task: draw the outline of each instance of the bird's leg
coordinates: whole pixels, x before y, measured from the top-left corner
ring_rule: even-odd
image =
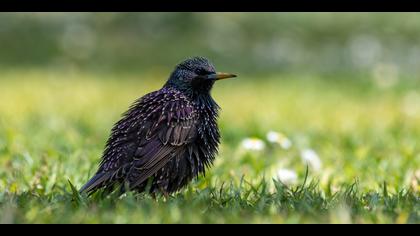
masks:
[[[149,192],[150,195],[154,201],[158,201],[157,200],[156,190],[151,186]]]
[[[157,193],[153,192],[151,194],[152,199],[155,201],[156,201],[156,194]]]
[[[169,195],[166,191],[162,193],[164,194],[164,195],[166,202],[169,198]]]
[[[169,193],[161,186],[159,186],[159,188],[165,199],[166,202],[169,198]]]

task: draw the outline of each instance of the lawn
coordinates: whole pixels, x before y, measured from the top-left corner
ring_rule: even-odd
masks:
[[[79,195],[71,187],[80,188],[95,171],[104,145],[112,125],[136,98],[161,87],[169,72],[152,74],[109,74],[28,70],[24,71],[3,72],[0,78],[0,223],[420,223],[420,81],[407,78],[391,83],[374,80],[371,74],[310,75],[306,74],[244,75],[216,84],[212,94],[222,109],[219,122],[222,135],[222,143],[217,160],[207,175],[191,183],[188,188],[166,199],[162,197],[154,199],[147,195],[130,193],[120,196],[103,196],[99,193],[89,197]]]

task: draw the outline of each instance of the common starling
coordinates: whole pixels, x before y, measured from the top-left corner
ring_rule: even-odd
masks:
[[[112,190],[119,185],[121,193],[130,190],[144,192],[148,185],[150,194],[161,193],[166,196],[183,188],[192,180],[205,172],[212,164],[217,154],[220,137],[217,121],[219,107],[210,94],[215,81],[235,77],[236,75],[225,73],[216,73],[215,67],[205,57],[193,57],[178,64],[163,87],[159,90],[150,93],[135,101],[129,109],[111,130],[111,134],[106,144],[98,170],[94,176],[81,188],[80,192],[91,193],[101,188]]]

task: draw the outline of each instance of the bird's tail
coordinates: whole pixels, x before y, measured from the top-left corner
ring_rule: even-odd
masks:
[[[112,173],[98,173],[88,181],[79,191],[81,193],[89,193],[96,190],[104,185],[109,179],[112,175]]]

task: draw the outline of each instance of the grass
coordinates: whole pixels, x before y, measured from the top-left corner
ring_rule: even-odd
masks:
[[[217,161],[207,175],[191,183],[188,188],[166,199],[159,197],[155,200],[148,195],[129,193],[122,196],[102,196],[100,192],[89,198],[79,195],[76,190],[92,175],[95,170],[110,128],[132,101],[147,92],[159,89],[166,75],[107,75],[42,71],[19,71],[2,73],[0,86],[0,223],[420,223],[419,179],[420,171],[420,97],[418,93],[420,85],[416,80],[402,80],[391,88],[381,88],[367,75],[340,75],[340,80],[318,75],[272,75],[263,80],[253,76],[242,76],[234,80],[220,82],[214,87],[213,95],[223,109],[220,119],[222,143]],[[292,141],[292,147],[286,150],[266,141],[266,134],[271,130],[282,132]],[[307,168],[299,156],[303,149],[315,150],[322,162],[322,169]],[[281,167],[297,172],[297,183],[285,185],[277,179],[276,172]],[[249,137],[265,141],[265,150],[255,151],[243,149],[241,141]]]

